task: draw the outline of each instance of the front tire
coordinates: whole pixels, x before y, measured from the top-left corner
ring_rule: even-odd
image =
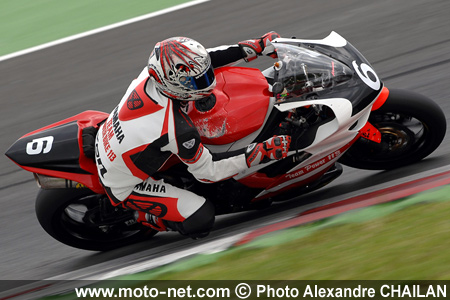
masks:
[[[156,231],[150,229],[144,228],[138,224],[131,224],[131,212],[129,217],[126,212],[117,215],[117,219],[113,218],[107,222],[100,224],[95,224],[96,216],[99,212],[99,208],[102,195],[98,195],[87,189],[50,189],[48,190],[40,189],[36,201],[35,208],[37,217],[40,224],[47,233],[57,240],[67,245],[80,249],[96,251],[105,251],[117,248],[147,239],[156,234]],[[85,218],[89,211],[91,213],[89,218]]]
[[[346,152],[340,160],[342,164],[352,167],[361,169],[378,170],[387,170],[397,168],[411,164],[421,160],[433,152],[441,143],[444,138],[446,131],[446,118],[441,108],[432,100],[422,95],[407,91],[394,89],[390,91],[389,96],[385,104],[378,109],[372,112],[369,118],[369,122],[377,128],[382,133],[382,140],[380,144],[361,138]]]

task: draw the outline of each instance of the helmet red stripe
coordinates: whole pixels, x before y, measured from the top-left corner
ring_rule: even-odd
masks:
[[[187,53],[180,50],[179,47],[174,46],[176,45],[170,45],[172,46],[171,50],[175,53],[173,54],[177,54],[178,57],[183,60],[183,61],[186,65],[190,66],[189,63],[184,57],[186,57],[193,62],[199,66],[201,65],[191,57]],[[180,45],[184,48],[186,49],[186,47],[180,43],[177,43]],[[191,53],[196,54],[191,51],[190,51]]]
[[[157,44],[154,51],[155,55],[151,55],[149,59],[149,74],[155,78],[154,82],[157,88],[161,93],[170,98],[180,100],[197,100],[209,95],[215,87],[214,73],[205,74],[211,67],[211,59],[206,49],[199,43],[191,39],[183,37],[175,37],[163,41]],[[192,76],[193,78],[189,78],[181,80],[183,76]],[[193,82],[194,78],[199,81],[194,84]],[[159,78],[154,76],[156,73]],[[208,76],[207,78],[201,76]]]

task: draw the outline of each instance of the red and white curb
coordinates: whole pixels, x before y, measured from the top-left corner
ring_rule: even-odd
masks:
[[[450,183],[450,170],[444,172],[408,182],[361,195],[322,206],[304,211],[299,215],[293,218],[273,224],[271,224],[255,230],[247,234],[241,239],[235,243],[235,246],[246,244],[261,236],[275,231],[297,226],[316,221],[352,210],[397,200],[415,194]]]

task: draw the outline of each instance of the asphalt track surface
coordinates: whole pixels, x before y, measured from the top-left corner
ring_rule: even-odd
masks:
[[[18,138],[28,132],[88,109],[110,112],[122,96],[131,80],[141,71],[154,44],[167,37],[180,35],[192,37],[208,47],[233,43],[275,30],[283,36],[316,39],[325,37],[333,30],[341,34],[362,52],[388,87],[408,89],[424,94],[437,101],[450,117],[449,86],[450,50],[450,2],[446,0],[391,0],[369,1],[347,0],[336,1],[256,0],[213,0],[206,3],[22,56],[0,62],[0,127],[0,148],[3,152]],[[282,218],[302,211],[304,203],[312,201],[327,201],[333,196],[351,193],[375,185],[386,186],[422,172],[428,172],[450,163],[448,138],[427,160],[404,168],[388,172],[372,172],[345,168],[342,176],[324,189],[292,201],[280,203],[271,210],[242,213],[219,219],[212,234],[204,240],[194,241],[175,234],[162,234],[149,241],[105,253],[89,252],[68,247],[54,240],[41,229],[34,214],[34,201],[37,189],[31,174],[20,169],[4,156],[0,156],[0,280],[13,279],[25,279],[36,280],[59,276],[95,265],[114,267],[119,264],[124,265],[137,259],[156,258],[161,255],[189,248],[216,239],[270,223],[276,216]],[[263,68],[273,63],[269,58],[261,58],[247,66]]]

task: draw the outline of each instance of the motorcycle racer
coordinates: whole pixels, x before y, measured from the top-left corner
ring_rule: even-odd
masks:
[[[248,62],[261,55],[277,56],[270,41],[279,36],[276,32],[269,32],[260,38],[243,41],[235,45],[206,49],[199,43],[189,38],[181,37],[170,38],[156,44],[149,58],[148,65],[130,85],[120,102],[114,109],[107,120],[101,125],[96,137],[96,162],[100,179],[113,205],[135,210],[138,222],[158,231],[176,230],[183,234],[196,238],[207,236],[214,223],[214,205],[205,198],[194,193],[174,186],[157,177],[157,172],[168,165],[173,157],[177,157],[186,165],[189,172],[199,181],[209,183],[227,179],[250,167],[272,160],[286,158],[289,148],[290,136],[275,136],[261,143],[254,143],[243,149],[229,153],[211,153],[201,142],[199,133],[187,114],[190,101],[196,101],[211,95],[216,84],[214,69],[243,59]]]

